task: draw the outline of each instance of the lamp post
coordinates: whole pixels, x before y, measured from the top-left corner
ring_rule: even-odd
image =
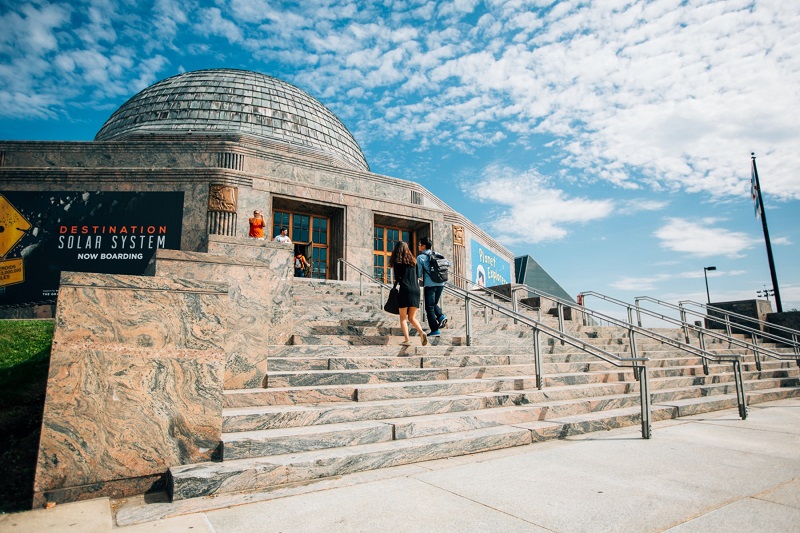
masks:
[[[704,267],[704,275],[707,294],[707,301],[710,305],[710,296],[708,284],[707,272],[710,271],[715,271],[717,267],[713,266],[708,266],[710,267]]]

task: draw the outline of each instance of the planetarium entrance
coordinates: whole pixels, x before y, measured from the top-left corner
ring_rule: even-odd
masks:
[[[295,253],[300,252],[306,259],[310,267],[306,271],[305,276],[320,279],[327,279],[329,275],[331,258],[337,250],[341,250],[341,235],[341,231],[337,232],[334,226],[341,223],[343,210],[328,206],[304,203],[285,199],[275,198],[273,206],[273,236],[278,234],[283,227],[287,228]]]

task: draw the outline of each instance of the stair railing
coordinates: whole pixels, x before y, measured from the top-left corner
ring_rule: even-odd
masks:
[[[493,311],[513,319],[532,328],[533,336],[535,367],[537,388],[543,389],[540,334],[543,333],[564,343],[568,344],[617,367],[631,367],[634,371],[634,375],[640,384],[642,435],[645,439],[651,438],[651,402],[648,375],[646,363],[650,358],[637,356],[633,346],[630,358],[624,358],[588,343],[565,332],[560,331],[530,317],[519,313],[481,295],[477,292],[463,289],[448,282],[445,286],[445,291],[460,298],[465,301],[466,328],[467,345],[471,345],[472,337],[470,315],[473,302],[480,304]]]
[[[691,324],[686,321],[678,320],[663,314],[647,309],[592,291],[582,292],[584,298],[591,296],[626,308],[629,322],[633,325],[634,321],[634,309],[636,310],[637,324],[641,324],[641,313],[677,326],[681,328],[687,328],[697,334],[701,350],[719,361],[728,360],[734,357],[739,357],[739,372],[741,372],[741,356],[733,354],[720,355],[707,352],[705,340],[707,335],[737,346],[753,351],[757,369],[761,372],[761,365],[760,354],[783,361],[795,360],[795,356],[788,356],[748,342]],[[708,376],[708,359],[703,358],[704,373]],[[686,346],[691,346],[689,336],[685,334],[686,343],[680,343]],[[737,396],[739,388],[737,384]],[[742,408],[740,405],[740,413]]]
[[[734,327],[747,332],[754,338],[759,337],[769,339],[779,343],[787,345],[793,348],[794,353],[800,355],[800,331],[776,324],[769,323],[756,318],[726,310],[717,307],[688,300],[679,301],[677,308],[682,311],[701,317],[706,318],[711,322],[724,323],[728,334],[731,335]],[[685,304],[696,306],[706,310],[705,314],[685,308]],[[788,337],[768,332],[761,329],[762,327],[785,333]],[[732,322],[731,317],[753,324],[758,327],[748,326],[739,322]],[[670,304],[658,301],[659,304],[675,308],[674,304]],[[709,310],[723,315],[721,320],[719,316],[709,314]]]
[[[443,290],[465,301],[465,320],[467,345],[472,345],[471,308],[473,303],[480,304],[493,311],[519,321],[531,327],[533,332],[535,377],[537,389],[543,389],[541,346],[540,333],[559,339],[584,352],[596,357],[617,367],[631,367],[640,384],[642,438],[651,439],[651,400],[646,363],[650,358],[636,356],[632,352],[632,357],[624,358],[590,344],[586,342],[512,310],[474,292],[460,288],[450,283],[446,283]],[[342,269],[348,266],[360,274],[360,279],[368,278],[382,287],[389,287],[341,257],[337,263],[337,276],[341,281]],[[363,292],[363,286],[360,280],[360,288]]]
[[[391,289],[391,285],[386,284],[381,280],[379,280],[372,275],[366,272],[342,258],[337,261],[337,281],[343,281],[343,269],[348,267],[359,273],[359,295],[363,297],[364,291],[364,278],[377,285],[380,287],[380,303],[381,307],[385,301],[384,289]]]
[[[800,344],[797,339],[798,331],[787,328],[781,328],[793,334],[792,340],[743,325],[735,323],[730,320],[730,316],[761,322],[756,319],[735,313],[689,301],[683,301],[676,305],[646,296],[636,297],[637,316],[641,307],[639,301],[647,301],[679,311],[680,315],[680,323],[688,340],[690,330],[696,331],[700,342],[704,342],[705,336],[710,335],[716,338],[721,338],[727,342],[747,349],[753,352],[758,371],[762,370],[761,359],[762,355],[775,359],[786,361],[794,360],[800,367]],[[687,313],[707,320],[726,324],[726,334],[722,334],[713,329],[693,324],[687,319]],[[758,344],[759,337],[777,342],[792,347],[794,352],[793,356],[771,350]],[[722,318],[703,314],[684,307],[682,303],[688,303],[712,309],[727,314]],[[732,326],[750,335],[751,343],[735,337],[732,331]],[[673,319],[668,321],[676,323]]]
[[[531,292],[554,301],[559,308],[559,315],[563,315],[563,308],[568,307],[596,320],[627,329],[632,354],[637,354],[636,334],[641,335],[671,346],[701,358],[705,375],[709,375],[709,361],[721,362],[731,362],[733,366],[739,412],[742,419],[746,419],[747,413],[741,362],[741,356],[735,354],[723,355],[715,354],[708,351],[702,341],[699,349],[690,344],[689,339],[684,343],[672,338],[642,327],[640,322],[635,326],[633,322],[633,306],[627,305],[628,322],[619,319],[574,303],[535,288],[529,288]],[[591,291],[582,293],[584,298],[588,296],[597,296],[605,300],[625,304],[617,300]]]
[[[461,282],[474,291],[480,291],[486,293],[493,302],[496,298],[502,301],[510,303],[513,311],[518,312],[523,310],[537,313],[537,320],[541,321],[541,308],[536,308],[519,301],[516,295],[522,291],[528,292],[528,287],[524,285],[514,286],[512,285],[510,289],[510,296],[492,288],[479,285],[472,280],[454,273],[449,273],[456,281]],[[486,324],[488,322],[488,312],[484,315]],[[453,284],[459,287],[459,282]]]
[[[698,315],[703,318],[707,316],[684,308],[646,296],[636,298],[637,318],[641,321],[640,312],[645,311],[652,316],[656,316],[660,319],[677,325],[683,329],[684,335],[688,342],[691,330],[697,334],[699,342],[704,346],[706,336],[710,336],[751,351],[753,354],[757,369],[762,371],[762,356],[782,361],[796,361],[800,367],[800,355],[797,351],[797,345],[793,345],[795,354],[791,355],[774,351],[758,344],[756,335],[776,340],[784,344],[792,345],[792,342],[784,338],[755,330],[746,326],[734,324],[735,326],[750,333],[752,342],[737,338],[730,332],[730,320],[725,334],[709,328],[690,323],[686,316],[687,312]],[[679,320],[645,309],[638,304],[642,301],[647,301],[677,310],[681,312],[681,319]]]

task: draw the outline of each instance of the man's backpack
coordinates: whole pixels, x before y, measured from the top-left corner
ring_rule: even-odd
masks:
[[[449,280],[449,271],[452,265],[452,263],[439,253],[432,252],[429,257],[429,275],[431,280],[436,283],[443,283]]]

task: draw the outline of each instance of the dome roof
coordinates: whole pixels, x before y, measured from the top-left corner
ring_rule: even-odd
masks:
[[[309,94],[282,80],[255,72],[231,69],[211,69],[185,73],[162,80],[133,96],[109,118],[95,137],[96,141],[114,140],[137,134],[194,132],[246,134],[310,148],[334,158],[351,168],[368,171],[369,167],[361,150],[351,133],[333,113]]]

